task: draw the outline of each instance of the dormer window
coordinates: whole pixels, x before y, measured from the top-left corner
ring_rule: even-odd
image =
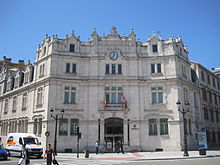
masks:
[[[70,44],[69,51],[71,52],[75,52],[75,45],[74,44]]]
[[[152,45],[152,51],[154,52],[158,52],[158,48],[157,44],[153,44],[155,45]]]

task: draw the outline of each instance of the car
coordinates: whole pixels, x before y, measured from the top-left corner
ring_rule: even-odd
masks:
[[[0,158],[5,159],[3,160],[7,160],[9,155],[8,151],[4,149],[4,148],[1,144],[0,146]]]

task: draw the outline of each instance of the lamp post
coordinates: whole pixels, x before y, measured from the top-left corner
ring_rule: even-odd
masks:
[[[51,118],[55,119],[55,131],[54,146],[54,152],[56,156],[57,154],[57,149],[56,151],[57,143],[57,123],[58,119],[62,119],[64,115],[64,109],[61,110],[61,116],[57,115],[59,114],[54,115],[54,110],[52,107],[50,110]]]
[[[187,125],[185,116],[186,114],[189,110],[190,103],[187,101],[185,104],[187,110],[186,111],[183,107],[181,110],[181,102],[179,100],[176,102],[178,109],[178,111],[182,113],[183,117],[184,132],[184,155],[182,156],[189,156],[188,152],[187,141],[187,136],[186,135],[187,133],[186,130],[187,132],[186,127],[186,123]]]

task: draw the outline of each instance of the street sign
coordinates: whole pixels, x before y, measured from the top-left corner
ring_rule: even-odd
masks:
[[[48,131],[46,131],[45,134],[46,137],[50,136],[50,132]]]

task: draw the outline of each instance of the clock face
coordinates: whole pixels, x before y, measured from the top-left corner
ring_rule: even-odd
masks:
[[[110,59],[115,60],[117,60],[118,56],[118,53],[114,51],[112,53],[111,51],[109,55]]]

